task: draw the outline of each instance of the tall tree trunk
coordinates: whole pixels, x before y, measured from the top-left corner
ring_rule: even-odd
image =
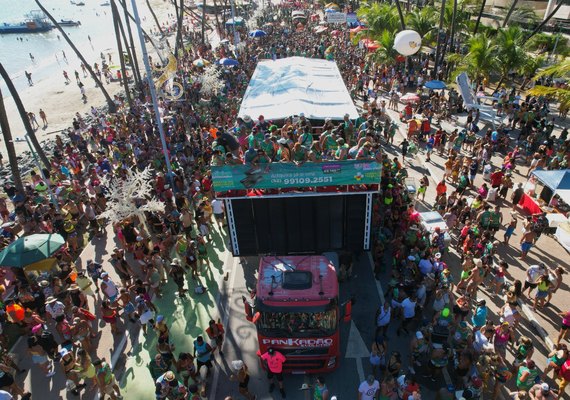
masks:
[[[561,7],[561,6],[567,2],[567,0],[561,0],[557,5],[555,9],[538,25],[528,37],[524,40],[523,45],[531,38],[543,28],[548,22],[558,11]]]
[[[162,37],[163,35],[164,37],[164,33],[162,29],[158,19],[151,5],[149,0],[146,0],[147,7],[148,7],[155,22]]]
[[[446,40],[443,46],[442,52],[439,63],[441,65],[443,65],[448,46],[448,42],[449,42],[449,46],[450,52],[453,52],[453,47],[455,31],[457,6],[457,0],[452,0],[454,1],[453,6],[452,21],[450,29],[449,41]]]
[[[119,55],[121,69],[123,82],[124,87],[128,105],[131,110],[133,106],[130,90],[129,89],[127,71],[125,65],[122,43],[120,35],[120,27],[119,29],[120,17],[116,5],[115,0],[111,0],[111,4],[112,14],[114,26],[115,36],[117,44]]]
[[[133,70],[133,76],[135,81],[136,87],[140,89],[142,80],[141,79],[140,72],[138,69],[138,62],[133,39],[130,24],[129,18],[127,14],[126,9],[123,8],[124,14],[124,19],[127,26],[127,30],[129,38],[128,41],[126,35],[124,26],[121,20],[119,26],[125,45],[126,49],[129,55],[130,61],[131,66]],[[118,0],[120,5],[125,8],[126,4],[123,4],[121,0]]]
[[[476,22],[473,34],[477,34],[480,23],[481,18],[484,11],[484,9],[486,5],[486,0],[482,0],[481,8],[480,9]]]
[[[175,57],[178,57],[178,52],[181,47],[183,52],[183,34],[184,28],[183,24],[184,8],[184,0],[180,0],[180,5],[178,5],[177,0],[173,0],[175,7],[177,19],[177,33],[174,54]]]
[[[40,0],[35,0],[36,3],[41,10],[50,20],[58,30],[62,36],[78,57],[84,65],[93,79],[96,83],[103,94],[107,102],[108,108],[110,113],[116,113],[116,106],[113,100],[110,96],[97,76],[92,69],[90,65],[86,60],[81,53],[70,39],[66,33],[61,27],[55,19],[47,10],[41,3]]]
[[[43,165],[49,170],[51,169],[51,165],[38,140],[32,127],[18,92],[15,87],[9,75],[2,64],[0,62],[0,75],[4,80],[11,95],[14,101],[23,124],[32,144],[40,158]]]
[[[122,0],[121,5],[123,8],[125,15],[128,16],[128,17],[127,21],[134,21],[136,25],[136,21],[133,15],[129,12],[127,7],[126,0]],[[140,29],[144,36],[151,44],[155,50],[158,50],[154,43],[151,39],[150,35],[141,27]],[[130,23],[128,22],[129,30],[129,34],[131,43],[131,47],[134,49],[135,48],[134,41],[132,37],[132,33],[130,29]]]
[[[400,2],[399,0],[394,0],[396,5],[400,21],[401,26],[401,30],[405,30],[406,29],[405,22],[401,7]]]
[[[202,14],[201,18],[201,41],[202,47],[205,43],[205,23],[206,11],[205,13],[206,7],[206,0],[203,0]]]
[[[518,0],[513,0],[513,2],[510,8],[509,9],[507,14],[504,20],[503,21],[502,26],[504,29],[507,25],[512,13],[516,7],[518,2]]]
[[[218,34],[221,34],[223,32],[222,29],[219,18],[218,13],[217,11],[215,14],[215,20],[216,28],[218,32]],[[213,0],[215,9],[218,10],[217,1],[218,0]],[[223,21],[224,23],[226,22],[224,21]]]
[[[18,161],[12,137],[8,119],[7,114],[4,103],[3,96],[0,90],[0,127],[8,155],[8,160],[14,183],[15,188],[19,194],[24,194],[24,189],[20,173],[18,166]]]
[[[437,32],[437,40],[436,53],[435,57],[433,75],[434,79],[437,78],[437,72],[439,63],[439,59],[441,50],[441,41],[440,34],[443,28],[444,20],[445,6],[446,0],[442,0],[440,15],[438,31]],[[445,45],[446,41],[444,44]]]

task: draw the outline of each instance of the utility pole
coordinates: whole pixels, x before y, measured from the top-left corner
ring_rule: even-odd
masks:
[[[234,38],[234,47],[236,56],[238,56],[238,46],[237,48],[239,41],[239,34],[236,29],[236,23],[235,6],[235,2],[234,0],[230,0],[232,17],[232,26]]]
[[[162,148],[165,160],[169,182],[173,185],[173,177],[171,165],[161,116],[160,111],[158,106],[156,90],[152,76],[152,70],[149,62],[148,55],[143,33],[141,28],[141,24],[136,2],[138,0],[131,0],[134,15],[142,51],[142,57],[145,67],[147,79],[153,105],[155,115],[155,119],[157,124],[161,140]]]

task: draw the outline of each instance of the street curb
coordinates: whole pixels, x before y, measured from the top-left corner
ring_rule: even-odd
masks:
[[[546,331],[541,325],[537,319],[534,313],[529,306],[525,304],[521,304],[521,308],[528,321],[530,322],[535,329],[539,335],[544,341],[551,352],[555,347],[553,342]]]

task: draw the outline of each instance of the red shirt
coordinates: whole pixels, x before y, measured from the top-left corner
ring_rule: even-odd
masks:
[[[503,176],[504,175],[502,171],[498,171],[490,175],[491,184],[493,187],[498,186],[501,184]]]
[[[281,373],[283,364],[286,360],[285,356],[276,350],[272,356],[267,352],[262,355],[261,358],[266,361],[270,372],[275,373]]]
[[[561,367],[559,375],[565,380],[568,381],[570,381],[570,359],[566,361]]]

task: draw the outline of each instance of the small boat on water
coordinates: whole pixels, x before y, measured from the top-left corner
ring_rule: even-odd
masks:
[[[85,6],[85,3],[82,1],[77,2],[73,3],[77,6]]]
[[[62,19],[57,23],[61,26],[68,26],[73,27],[82,25],[80,21],[66,20]]]
[[[100,6],[109,6],[111,5],[109,1],[105,1],[101,3]]]
[[[37,33],[46,32],[54,28],[45,15],[39,10],[35,10],[24,16],[26,17],[24,21],[17,23],[0,23],[0,34],[19,33],[17,34],[26,33]]]

